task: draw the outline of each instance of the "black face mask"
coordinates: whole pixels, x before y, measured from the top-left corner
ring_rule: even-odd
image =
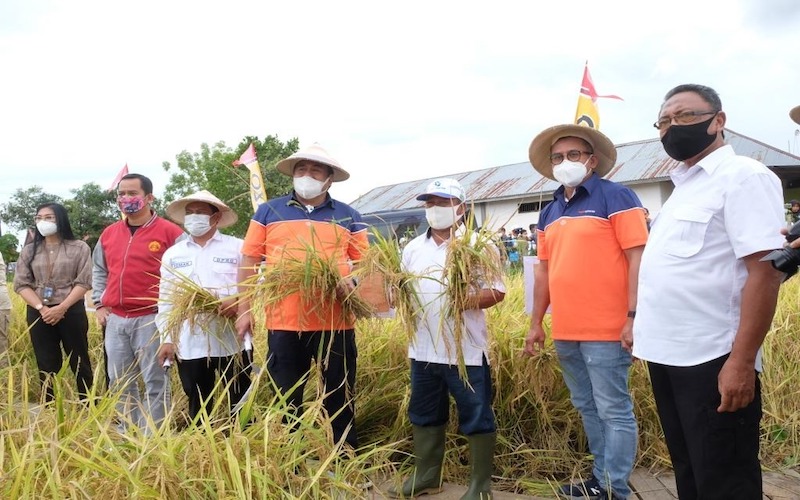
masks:
[[[679,161],[683,161],[693,157],[700,153],[712,144],[716,138],[716,134],[710,136],[707,132],[708,127],[716,115],[705,121],[689,125],[674,125],[670,126],[665,134],[661,139],[662,144],[667,154],[672,158]]]

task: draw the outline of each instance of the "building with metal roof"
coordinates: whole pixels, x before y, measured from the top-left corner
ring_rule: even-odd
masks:
[[[449,175],[461,182],[466,191],[469,203],[473,205],[479,223],[495,227],[526,227],[538,221],[539,210],[552,200],[553,192],[560,184],[540,175],[529,162],[517,163]],[[680,163],[666,154],[658,138],[616,145],[617,157],[616,165],[604,178],[630,186],[651,213],[656,214],[674,189],[668,173]],[[785,199],[800,198],[800,157],[783,151],[733,131],[725,129],[726,141],[738,154],[751,157],[763,163],[780,177],[784,187]],[[356,199],[350,204],[363,214],[382,213],[421,207],[423,203],[415,199],[433,178],[426,178],[392,185],[377,187]]]

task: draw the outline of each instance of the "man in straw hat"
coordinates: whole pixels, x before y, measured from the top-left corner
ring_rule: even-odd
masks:
[[[310,253],[335,263],[341,276],[347,277],[354,261],[358,261],[368,246],[366,225],[361,222],[361,215],[349,205],[332,198],[327,192],[332,183],[349,179],[349,173],[318,144],[313,144],[278,162],[275,169],[293,179],[293,192],[289,195],[270,200],[260,205],[249,224],[243,248],[243,265],[239,273],[239,283],[244,283],[256,273],[257,266],[264,260],[267,267],[288,265],[292,262],[306,262]],[[323,406],[331,420],[334,441],[356,449],[358,444],[354,410],[356,367],[355,318],[343,313],[341,301],[293,293],[265,307],[268,351],[267,365],[270,376],[281,395],[285,396],[293,412],[299,415],[303,404],[303,392],[312,361],[316,361],[322,383]],[[240,303],[236,327],[240,337],[252,329],[251,301],[243,299]],[[345,277],[348,287],[352,289],[353,281]]]
[[[491,498],[491,478],[496,437],[496,426],[492,405],[492,382],[488,359],[488,334],[484,310],[504,300],[505,288],[500,277],[465,297],[461,338],[457,337],[453,317],[447,313],[453,303],[448,301],[446,264],[453,239],[463,237],[466,229],[462,222],[465,212],[466,195],[460,183],[455,179],[443,178],[432,181],[417,199],[424,202],[426,217],[430,226],[426,233],[411,240],[402,251],[402,268],[415,276],[414,284],[419,300],[415,337],[408,350],[411,366],[411,396],[408,407],[409,418],[412,424],[415,461],[414,470],[401,486],[388,489],[390,496],[408,498],[441,491],[441,476],[448,418],[449,394],[455,399],[459,417],[459,431],[467,436],[470,446],[471,482],[463,499]],[[492,239],[487,247],[488,258],[496,261],[498,274],[501,268],[499,251]],[[460,343],[463,359],[459,359],[456,341]],[[466,381],[458,368],[464,364],[466,371]],[[478,237],[470,235],[470,244]]]
[[[700,85],[679,85],[666,94],[655,123],[667,155],[680,162],[669,174],[676,187],[653,222],[649,240],[642,257],[638,289],[639,308],[634,327],[634,356],[647,361],[658,413],[675,472],[678,495],[681,499],[710,498],[762,498],[762,477],[758,458],[761,414],[761,395],[757,372],[761,370],[760,347],[771,324],[783,275],[761,258],[784,242],[778,231],[785,225],[782,187],[779,178],[763,164],[751,158],[737,155],[724,140],[725,113],[716,90]]]
[[[615,166],[616,150],[612,142],[598,130],[569,123],[545,129],[532,140],[528,157],[537,172],[562,184],[554,193],[554,200],[540,214],[537,232],[539,264],[535,271],[536,284],[530,330],[525,343],[525,353],[532,356],[543,347],[545,339],[543,320],[548,307],[552,308],[551,334],[573,404],[580,413],[594,461],[591,478],[562,486],[560,493],[567,497],[627,498],[631,492],[628,481],[636,457],[637,425],[628,388],[628,373],[631,362],[632,323],[636,312],[636,287],[639,262],[648,234],[642,205],[633,190],[602,178]]]
[[[158,356],[160,364],[178,357],[177,367],[182,387],[188,398],[190,419],[195,419],[203,408],[208,415],[213,407],[213,393],[217,371],[228,390],[230,408],[234,408],[250,385],[250,361],[237,336],[233,324],[237,314],[236,298],[230,297],[237,293],[237,275],[241,260],[242,239],[222,234],[219,230],[237,222],[237,215],[224,203],[208,191],[203,190],[172,202],[165,210],[169,218],[182,225],[189,234],[189,238],[180,241],[165,252],[162,261],[158,313],[155,320],[161,334],[161,345]],[[198,321],[183,320],[176,332],[170,329],[170,316],[182,313],[174,310],[172,298],[188,282],[203,288],[222,300],[217,313],[205,315]]]

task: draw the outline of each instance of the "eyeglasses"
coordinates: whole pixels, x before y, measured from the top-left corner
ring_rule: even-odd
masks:
[[[53,215],[51,215],[39,216],[38,215],[34,217],[34,221],[37,222],[43,221],[54,222],[56,221],[56,217]]]
[[[589,155],[594,154],[590,151],[570,150],[566,154],[566,158],[570,161],[579,161],[582,155]],[[565,155],[561,153],[555,153],[550,155],[550,160],[552,165],[557,165],[562,163],[565,157]]]
[[[694,121],[695,117],[709,115],[713,115],[719,113],[716,111],[687,111],[671,116],[673,117],[665,116],[661,117],[652,125],[659,130],[663,130],[669,127],[674,122],[679,125],[686,125],[690,124]]]

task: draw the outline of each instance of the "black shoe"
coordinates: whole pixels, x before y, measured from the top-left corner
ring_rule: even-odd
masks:
[[[599,497],[598,496],[598,500],[627,500],[627,499],[619,496],[612,491],[613,492],[610,492],[603,488],[601,488],[601,493]]]
[[[583,480],[577,483],[562,485],[559,490],[559,494],[563,497],[571,499],[587,499],[598,500],[607,498],[607,494],[600,485],[598,479],[592,475],[591,479]]]

